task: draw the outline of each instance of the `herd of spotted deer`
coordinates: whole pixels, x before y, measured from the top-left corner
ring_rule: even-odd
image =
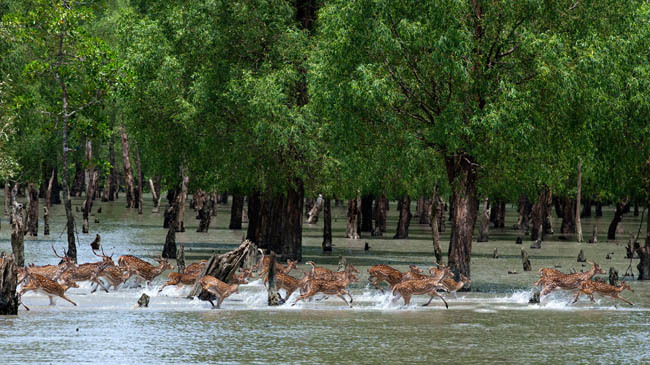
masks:
[[[163,257],[154,258],[158,266],[131,255],[120,256],[116,266],[111,255],[106,255],[102,249],[99,255],[93,248],[93,253],[103,260],[79,265],[65,255],[59,255],[53,247],[54,254],[62,260],[58,265],[30,266],[19,268],[18,281],[22,286],[19,296],[28,291],[40,292],[48,296],[53,306],[53,297],[59,297],[75,305],[64,293],[71,287],[79,288],[78,282],[89,281],[95,284],[93,293],[100,287],[107,292],[112,285],[114,289],[134,276],[139,283],[146,280],[147,284],[166,270],[174,269]],[[370,284],[383,292],[378,284],[384,281],[388,284],[395,299],[403,298],[405,305],[409,305],[412,295],[430,295],[429,301],[423,305],[428,306],[435,297],[439,297],[448,309],[448,303],[439,292],[455,293],[472,280],[460,274],[460,281],[456,282],[449,267],[430,267],[428,276],[415,265],[410,265],[408,272],[404,273],[388,265],[381,264],[370,267],[368,271]],[[306,263],[312,267],[300,280],[288,274],[293,270],[298,270],[296,261],[288,260],[286,266],[275,262],[275,282],[277,289],[285,289],[285,301],[298,289],[300,293],[293,305],[302,300],[311,299],[317,294],[336,295],[351,307],[353,299],[347,288],[351,282],[358,282],[358,269],[351,264],[345,265],[344,270],[335,272],[323,267],[318,267],[311,260]],[[617,287],[592,279],[594,275],[605,273],[598,264],[592,264],[592,268],[585,272],[566,274],[555,269],[543,268],[538,271],[540,279],[533,284],[542,288],[540,296],[546,295],[556,289],[575,290],[574,304],[583,293],[595,302],[593,294],[612,297],[633,304],[620,296],[621,291],[626,289],[633,291],[627,283],[623,282]],[[224,299],[237,292],[240,284],[248,284],[248,277],[255,277],[254,270],[266,285],[271,259],[260,250],[262,257],[253,269],[246,269],[235,275],[229,284],[209,275],[205,275],[199,279],[200,288],[218,298],[217,306],[209,299],[213,307],[219,308]],[[201,261],[187,266],[182,273],[171,272],[159,292],[168,286],[194,285],[208,261]],[[109,284],[107,289],[101,278]]]

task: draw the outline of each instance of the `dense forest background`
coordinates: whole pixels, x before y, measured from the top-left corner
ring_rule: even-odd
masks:
[[[506,202],[519,205],[518,229],[532,240],[540,240],[554,229],[548,225],[553,210],[563,221],[555,231],[580,242],[584,240],[579,219],[608,204],[617,207],[613,222],[606,222],[611,239],[624,212],[650,206],[650,4],[645,1],[413,1],[395,0],[148,1],[0,0],[0,180],[7,196],[28,195],[26,234],[38,235],[39,197],[45,199],[45,229],[49,204],[64,203],[67,213],[68,255],[76,257],[75,224],[69,196],[85,196],[82,229],[87,233],[93,200],[113,201],[121,188],[128,208],[142,210],[143,192],[151,192],[157,208],[166,197],[165,226],[169,228],[163,256],[176,257],[175,233],[184,229],[180,223],[190,194],[206,232],[217,200],[227,193],[233,198],[231,229],[240,229],[244,209],[248,216],[247,238],[285,258],[300,259],[304,213],[322,209],[327,223],[331,203],[342,199],[348,207],[348,238],[358,238],[361,231],[383,234],[388,201],[397,200],[400,213],[396,239],[408,237],[411,200],[417,200],[418,217],[432,224],[434,249],[440,262],[437,221],[452,217],[448,262],[456,274],[470,275],[472,241],[503,220]],[[645,243],[635,242],[641,279],[650,279],[650,223]],[[325,223],[323,250],[331,250],[331,233]]]

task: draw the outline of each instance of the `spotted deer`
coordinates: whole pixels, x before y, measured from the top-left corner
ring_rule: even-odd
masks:
[[[125,282],[129,276],[128,272],[125,272],[122,267],[106,264],[99,267],[94,274],[96,278],[102,278],[108,281],[109,285],[108,287],[109,289],[112,285],[115,290],[117,290],[118,286]],[[90,292],[94,293],[98,288],[98,286],[94,286],[96,287]]]
[[[53,245],[51,245],[53,251],[56,256],[62,260],[58,265],[52,265],[34,266],[33,264],[29,266],[29,271],[33,273],[38,274],[47,278],[51,280],[58,280],[61,275],[66,271],[77,266],[72,258],[66,256],[65,251],[63,255],[59,255],[55,249]],[[27,269],[22,267],[18,269],[18,284],[24,281],[27,275]]]
[[[21,296],[28,291],[34,291],[39,292],[48,296],[50,301],[50,305],[54,305],[53,297],[56,296],[62,298],[76,306],[77,304],[65,296],[65,291],[71,287],[79,287],[75,282],[69,282],[62,284],[36,273],[31,272],[28,268],[26,277],[28,281],[22,288],[19,294]]]
[[[185,286],[193,285],[200,274],[199,272],[189,273],[180,273],[171,271],[168,276],[168,279],[159,290],[158,292],[162,292],[163,289],[168,286],[172,286],[187,285]]]
[[[275,278],[276,286],[278,290],[283,288],[286,292],[284,300],[285,302],[296,290],[300,289],[300,294],[303,294],[306,289],[310,276],[306,273],[300,280],[294,277],[289,275],[282,272],[277,272]]]
[[[409,266],[409,271],[403,274],[402,277],[402,282],[410,280],[421,280],[429,278],[430,277],[421,273],[424,271],[417,266],[412,264],[410,265]]]
[[[557,288],[565,290],[573,290],[578,288],[581,282],[591,279],[595,274],[603,274],[605,273],[597,263],[592,263],[592,268],[585,272],[572,274],[556,273],[549,271],[550,275],[543,276],[533,285],[537,286],[541,285],[543,288],[539,296],[547,295]]]
[[[313,268],[307,280],[307,293],[300,295],[292,305],[295,305],[298,301],[308,299],[319,293],[322,293],[328,295],[336,295],[344,301],[347,305],[352,306],[353,299],[348,290],[347,291],[347,286],[351,283],[354,276],[350,271],[344,271],[341,278],[334,280],[325,280],[312,278]],[[345,294],[350,298],[350,302],[346,301]]]
[[[444,278],[441,282],[443,290],[444,290],[455,295],[457,291],[461,289],[465,286],[470,284],[471,280],[464,275],[460,273],[460,281],[455,281],[452,277],[448,277]]]
[[[322,280],[343,280],[348,273],[351,282],[359,282],[358,278],[353,273],[359,273],[358,269],[351,264],[347,264],[343,272],[334,272],[326,268],[316,266],[313,261],[309,261],[305,263],[312,266],[310,275],[315,279]]]
[[[161,257],[154,259],[158,262],[158,266],[155,266],[132,255],[125,255],[119,257],[118,262],[119,266],[124,268],[128,271],[128,275],[127,279],[134,275],[138,278],[146,281],[148,285],[165,270],[174,268],[167,260]]]
[[[592,294],[596,293],[602,296],[608,296],[612,298],[622,300],[630,305],[634,304],[619,295],[625,289],[635,292],[624,280],[619,286],[608,285],[610,284],[591,280],[586,280],[581,282],[577,290],[572,303],[576,303],[582,293],[588,296],[592,302],[596,302]]]
[[[220,306],[224,299],[234,293],[238,293],[238,288],[239,284],[227,284],[218,279],[210,275],[206,275],[199,280],[202,290],[206,291],[218,297],[216,308],[220,308]],[[212,300],[208,299],[214,309],[215,306]]]
[[[441,282],[446,278],[453,276],[448,266],[442,269],[437,269],[434,267],[430,267],[428,272],[432,273],[432,276],[421,280],[410,280],[394,285],[392,293],[394,295],[399,294],[404,300],[404,304],[409,305],[412,295],[424,295],[426,294],[431,295],[429,301],[422,306],[428,306],[436,295],[441,298],[447,309],[448,305],[444,298],[436,290],[443,287]]]
[[[201,260],[201,261],[194,263],[191,264],[185,267],[185,269],[183,273],[186,274],[196,273],[200,274],[204,268],[207,264],[207,260]]]
[[[254,269],[259,271],[261,267],[261,272],[257,275],[260,277],[264,277],[264,283],[266,284],[268,281],[268,274],[270,263],[270,256],[266,256],[261,249],[258,249],[262,256],[260,260]],[[275,273],[282,272],[288,274],[293,270],[297,268],[297,261],[287,260],[287,267],[275,261]]]

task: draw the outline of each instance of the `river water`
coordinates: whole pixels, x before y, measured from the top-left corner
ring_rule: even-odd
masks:
[[[650,362],[650,283],[630,280],[634,293],[627,291],[622,295],[634,302],[634,306],[598,296],[593,304],[585,296],[576,304],[570,306],[571,292],[555,292],[536,305],[527,304],[539,267],[559,265],[563,271],[588,269],[575,261],[579,250],[583,249],[588,260],[598,261],[606,271],[613,266],[622,275],[630,263],[625,258],[624,242],[638,229],[638,218],[625,217],[618,245],[601,236],[597,245],[581,244],[559,240],[558,235],[547,241],[541,250],[529,249],[530,242],[523,241],[533,266],[533,272],[521,272],[520,245],[515,244],[516,231],[491,231],[490,242],[474,244],[472,263],[472,291],[448,296],[449,310],[437,299],[428,307],[421,306],[428,298],[416,297],[408,307],[367,285],[367,267],[379,263],[386,263],[404,271],[411,262],[426,268],[432,262],[430,230],[413,219],[408,240],[392,240],[390,230],[383,238],[365,237],[357,241],[345,240],[345,210],[334,207],[334,254],[325,257],[320,251],[322,222],[304,228],[304,261],[314,260],[317,264],[335,268],[340,254],[361,270],[361,281],[352,285],[353,307],[349,308],[339,298],[318,296],[314,301],[291,306],[297,293],[284,305],[270,309],[266,304],[266,291],[259,280],[240,287],[240,293],[227,298],[219,310],[211,309],[210,303],[183,299],[189,288],[169,288],[158,294],[167,273],[156,279],[150,287],[91,293],[87,283],[66,292],[78,307],[59,299],[50,307],[48,297],[30,292],[22,298],[31,311],[21,309],[18,316],[0,318],[0,363],[81,362],[120,363],[231,363],[235,362],[350,363],[406,362],[431,363],[435,361],[483,363],[646,363]],[[91,234],[79,234],[79,262],[96,261],[87,244],[100,232],[105,251],[114,255],[133,254],[145,257],[160,252],[166,231],[161,228],[162,216],[150,213],[151,205],[145,205],[145,214],[140,216],[124,209],[122,202],[101,204],[100,224],[90,224]],[[235,248],[241,239],[242,232],[228,230],[229,206],[219,206],[218,215],[208,234],[194,232],[198,224],[191,210],[186,210],[186,233],[178,233],[178,241],[185,244],[188,261]],[[40,264],[55,263],[59,260],[51,253],[50,242],[60,249],[65,246],[62,206],[55,206],[51,237],[26,238],[26,262]],[[9,224],[3,216],[0,232],[0,250],[10,251]],[[151,295],[150,308],[138,309],[135,305],[142,292]],[[604,232],[612,212],[606,209],[599,231]],[[394,231],[397,213],[394,208],[389,213],[389,225]],[[590,233],[595,222],[587,218],[583,223],[583,230]],[[505,225],[512,226],[516,217],[510,208]],[[449,227],[442,240],[443,253],[447,247]],[[498,248],[500,258],[492,259],[493,248]],[[366,241],[371,247],[368,252],[363,249]],[[612,251],[612,259],[604,259]]]

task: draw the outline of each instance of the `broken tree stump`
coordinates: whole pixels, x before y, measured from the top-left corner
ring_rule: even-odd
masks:
[[[577,262],[586,262],[586,260],[583,250],[581,249],[579,253],[577,258]]]
[[[137,303],[138,305],[138,307],[148,307],[150,299],[150,298],[147,294],[143,293],[139,299]]]
[[[268,297],[268,306],[277,306],[283,304],[284,300],[279,296],[275,280],[276,269],[275,266],[276,260],[276,256],[275,252],[271,251],[270,256],[269,267],[267,276],[268,280],[267,299]]]
[[[185,268],[184,253],[184,245],[180,243],[177,253],[176,257],[177,269],[179,273],[184,273]]]
[[[531,264],[526,251],[522,247],[521,252],[521,253],[523,268],[524,271],[531,271],[532,269]]]
[[[13,255],[4,256],[4,252],[3,255],[0,259],[0,315],[17,315],[18,312],[19,300],[16,290],[17,284],[17,270],[16,261]]]
[[[345,257],[343,256],[339,256],[339,260],[338,264],[337,271],[340,272],[344,271],[347,265],[347,262]]]
[[[15,259],[17,265],[21,267],[24,266],[24,242],[25,228],[23,212],[23,205],[14,200],[12,206],[12,212],[11,214],[12,224],[11,241],[12,249]]]
[[[498,259],[498,257],[499,257],[497,248],[494,248],[493,253],[493,257],[494,259]]]
[[[211,256],[200,275],[198,277],[188,297],[190,299],[196,296],[203,300],[208,297],[215,297],[208,293],[204,293],[200,296],[203,291],[199,283],[201,278],[206,275],[212,276],[226,283],[231,282],[233,277],[238,269],[244,265],[244,263],[249,263],[254,260],[246,259],[251,255],[256,255],[257,248],[255,244],[249,240],[245,240],[237,249],[220,255],[215,254]]]
[[[609,272],[608,278],[609,280],[609,284],[615,286],[617,282],[619,279],[618,271],[613,267],[610,267]]]

